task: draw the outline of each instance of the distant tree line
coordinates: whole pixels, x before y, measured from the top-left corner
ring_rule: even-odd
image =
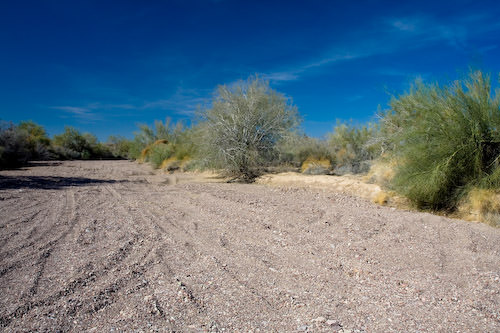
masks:
[[[13,168],[25,165],[28,161],[39,160],[91,159],[127,158],[129,147],[126,139],[112,137],[108,143],[101,143],[95,136],[89,133],[81,133],[77,129],[70,127],[66,127],[63,133],[55,135],[51,140],[42,126],[31,121],[23,121],[16,125],[10,122],[0,122],[0,168]]]

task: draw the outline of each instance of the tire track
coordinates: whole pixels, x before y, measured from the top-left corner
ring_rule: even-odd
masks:
[[[261,294],[257,289],[238,277],[239,274],[232,269],[219,258],[224,258],[239,257],[241,262],[242,258],[248,257],[249,253],[239,250],[235,253],[236,250],[224,245],[220,242],[218,247],[215,247],[214,234],[205,236],[202,232],[190,232],[179,224],[172,222],[178,219],[176,217],[170,218],[168,216],[156,214],[151,208],[145,211],[151,215],[151,221],[157,220],[164,221],[176,227],[177,229],[182,231],[182,234],[176,236],[182,241],[187,235],[191,241],[190,243],[206,256],[212,259],[218,269],[230,279],[234,281],[238,287],[237,289],[244,288],[260,302],[271,311],[277,308],[274,303]],[[247,265],[250,267],[258,263],[262,265],[268,270],[269,264],[266,265],[260,258],[254,258],[252,255],[252,260]],[[161,209],[154,201],[150,200],[150,205],[161,211]],[[182,220],[186,221],[190,215],[180,213]],[[208,219],[216,222],[216,216]],[[170,213],[175,210],[170,209],[165,213]],[[182,211],[176,209],[177,214]]]

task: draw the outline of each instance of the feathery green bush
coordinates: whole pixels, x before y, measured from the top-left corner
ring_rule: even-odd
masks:
[[[393,180],[393,187],[406,196],[419,208],[438,209],[454,209],[458,201],[472,185],[487,188],[500,188],[500,94],[493,95],[489,77],[478,70],[462,82],[458,81],[447,87],[436,85],[426,85],[418,81],[406,95],[399,96],[391,101],[391,109],[381,115],[381,132],[393,156],[400,161]]]

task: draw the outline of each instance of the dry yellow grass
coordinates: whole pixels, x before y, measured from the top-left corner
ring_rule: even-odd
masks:
[[[375,203],[381,205],[387,205],[389,202],[390,197],[387,193],[383,191],[379,191],[373,195],[372,200]]]
[[[302,173],[313,174],[325,174],[329,172],[331,168],[331,164],[329,160],[327,159],[317,159],[309,157],[303,163],[301,167],[301,171]]]
[[[469,220],[476,221],[482,221],[494,226],[500,226],[500,191],[496,190],[474,188],[469,193],[465,200],[464,199],[458,209],[459,217]]]
[[[372,164],[370,170],[366,176],[366,180],[384,186],[390,183],[393,178],[395,173],[395,169],[397,165],[397,161],[395,160],[387,161],[383,161],[379,160]]]

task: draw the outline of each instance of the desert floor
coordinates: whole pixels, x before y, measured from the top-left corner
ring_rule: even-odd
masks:
[[[26,168],[0,172],[0,331],[182,331],[309,331],[378,332],[453,331],[500,332],[500,229],[481,224],[378,206],[365,199],[340,193],[334,189],[262,184],[230,184],[213,177],[189,174],[167,175],[152,171],[148,166],[126,161],[71,161],[38,163]]]

